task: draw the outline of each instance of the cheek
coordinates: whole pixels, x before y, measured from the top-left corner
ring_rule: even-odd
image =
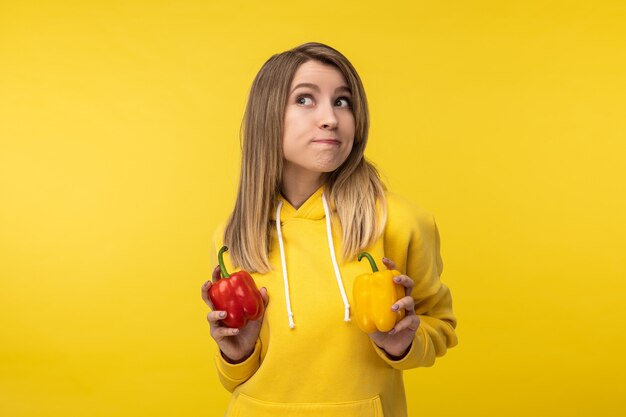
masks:
[[[341,126],[342,126],[343,133],[344,137],[349,137],[354,138],[356,128],[355,125],[355,121],[354,116],[350,114],[351,115],[346,115]]]
[[[354,126],[349,126],[351,127],[346,128],[343,133],[342,136],[349,139],[350,140],[346,143],[347,147],[347,151],[349,154],[354,146],[355,129]]]
[[[351,153],[354,146],[354,142],[352,140],[346,148],[344,155],[344,163],[346,159],[347,160],[350,154]]]
[[[293,142],[292,139],[295,133],[294,130],[297,126],[294,122],[292,117],[287,113],[284,118],[282,142],[283,150],[288,150]]]
[[[303,122],[301,117],[294,113],[287,112],[285,115],[283,127],[283,140],[284,142],[292,140],[296,140],[298,137],[302,135],[303,126]]]

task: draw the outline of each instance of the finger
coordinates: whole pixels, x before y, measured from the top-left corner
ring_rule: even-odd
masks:
[[[225,319],[227,314],[227,312],[225,311],[221,311],[217,310],[219,311],[212,311],[207,314],[207,319],[211,327],[225,327],[220,325],[219,321]]]
[[[410,296],[405,296],[399,300],[394,303],[391,308],[392,311],[398,311],[402,309],[406,310],[407,315],[415,314],[415,307],[414,303],[415,303],[414,299]]]
[[[408,316],[403,319],[397,323],[395,327],[388,334],[394,334],[402,331],[407,329],[415,333],[419,327],[420,323],[419,316],[413,315],[412,316]]]
[[[384,265],[390,270],[396,270],[397,268],[396,264],[391,260],[385,257],[384,256],[382,260]]]
[[[221,270],[219,265],[215,267],[212,274],[212,279],[213,283],[215,283],[221,279]]]
[[[267,306],[269,302],[269,295],[267,289],[268,288],[262,287],[260,290],[261,296],[264,302],[264,305]]]
[[[201,294],[202,298],[205,302],[211,309],[212,310],[214,310],[214,307],[211,302],[208,293],[209,290],[212,285],[211,281],[209,280],[204,283],[201,288]]]
[[[239,329],[234,328],[222,327],[215,327],[211,329],[211,334],[213,338],[217,340],[217,339],[227,337],[235,336],[239,334]]]
[[[394,277],[394,282],[401,285],[405,287],[405,293],[406,295],[410,295],[412,291],[414,286],[414,282],[411,278],[406,275],[398,275]]]

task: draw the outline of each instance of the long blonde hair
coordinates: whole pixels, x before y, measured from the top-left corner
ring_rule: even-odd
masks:
[[[270,248],[272,223],[271,218],[281,188],[283,165],[282,143],[285,111],[290,85],[299,66],[308,61],[314,60],[337,68],[343,75],[352,93],[352,109],[355,121],[355,134],[353,147],[346,161],[337,169],[328,175],[325,185],[331,204],[335,206],[342,230],[342,252],[344,260],[355,257],[359,251],[373,243],[382,233],[386,219],[385,188],[375,167],[363,157],[369,131],[369,115],[366,95],[360,78],[351,63],[339,51],[320,43],[307,43],[284,52],[274,55],[266,61],[255,78],[251,87],[242,125],[242,158],[240,179],[236,203],[225,229],[224,243],[229,247],[231,263],[251,272],[255,271],[263,273],[271,270],[268,255]]]

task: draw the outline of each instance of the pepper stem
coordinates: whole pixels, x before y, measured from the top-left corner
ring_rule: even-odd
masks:
[[[228,250],[227,246],[224,246],[219,250],[218,255],[218,262],[220,267],[220,271],[222,278],[228,278],[231,276],[230,275],[227,271],[223,261],[223,253],[227,251]]]
[[[379,270],[373,258],[369,253],[365,252],[361,252],[358,256],[358,261],[361,261],[363,257],[366,257],[368,260],[370,264],[373,271],[374,272],[378,272]]]

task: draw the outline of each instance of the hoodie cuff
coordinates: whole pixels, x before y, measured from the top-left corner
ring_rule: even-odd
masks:
[[[423,366],[422,359],[424,355],[424,331],[421,325],[418,329],[409,349],[404,356],[396,360],[389,357],[385,350],[376,345],[373,340],[370,339],[371,343],[379,357],[392,367],[401,370],[405,370]]]
[[[232,383],[239,384],[244,382],[254,374],[258,368],[260,364],[261,342],[258,338],[251,356],[242,362],[234,364],[227,362],[222,355],[222,354],[218,347],[215,359],[216,365],[217,368],[222,377],[226,379]]]

